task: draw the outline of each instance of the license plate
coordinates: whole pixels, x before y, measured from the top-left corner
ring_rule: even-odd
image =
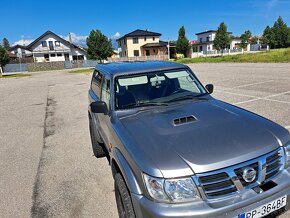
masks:
[[[286,206],[287,200],[287,195],[284,196],[271,202],[261,206],[253,210],[239,215],[239,218],[256,218],[263,217],[270,214],[271,213],[282,208],[282,207]]]

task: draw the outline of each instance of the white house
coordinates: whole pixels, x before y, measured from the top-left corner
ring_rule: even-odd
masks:
[[[32,54],[35,61],[36,62],[44,62],[63,61],[82,60],[86,60],[86,56],[85,51],[81,48],[67,41],[61,37],[50,31],[47,31],[42,35],[32,42],[27,46],[26,45],[26,50],[31,51]]]
[[[200,32],[201,33],[196,33],[197,39],[197,41],[195,41],[194,46],[197,46],[197,50],[199,53],[203,53],[205,54],[212,51],[215,51],[215,49],[213,45],[214,44],[213,42],[215,38],[217,30],[208,30],[208,31]],[[232,37],[231,35],[230,45],[230,49],[240,48],[239,47],[240,42],[241,44],[241,39],[238,37]],[[227,32],[230,34],[231,34],[231,32]]]
[[[11,47],[7,50],[13,54],[17,55],[19,57],[30,57],[32,56],[32,52],[25,47],[27,46],[19,45],[18,44],[16,45]]]

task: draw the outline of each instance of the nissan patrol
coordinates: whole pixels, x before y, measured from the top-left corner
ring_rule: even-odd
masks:
[[[115,195],[119,216],[123,218],[172,217],[227,217],[256,218],[270,215],[275,216],[289,209],[290,195],[290,136],[288,131],[279,125],[265,118],[240,108],[218,100],[212,97],[213,85],[209,84],[204,87],[188,66],[170,62],[130,62],[124,63],[98,64],[94,71],[88,95],[89,99],[88,111],[90,132],[93,151],[96,157],[107,157],[111,168],[115,184]]]

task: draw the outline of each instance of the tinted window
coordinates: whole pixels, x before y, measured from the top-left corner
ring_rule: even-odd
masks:
[[[92,78],[92,82],[91,86],[93,91],[94,91],[95,95],[97,95],[100,99],[101,87],[101,83],[103,75],[99,72],[100,71],[95,70]]]

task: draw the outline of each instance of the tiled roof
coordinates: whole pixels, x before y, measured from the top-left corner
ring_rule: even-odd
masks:
[[[137,30],[131,32],[127,34],[126,34],[117,40],[127,37],[131,37],[146,36],[161,36],[161,34],[156,32],[153,32],[146,30],[137,29]]]

